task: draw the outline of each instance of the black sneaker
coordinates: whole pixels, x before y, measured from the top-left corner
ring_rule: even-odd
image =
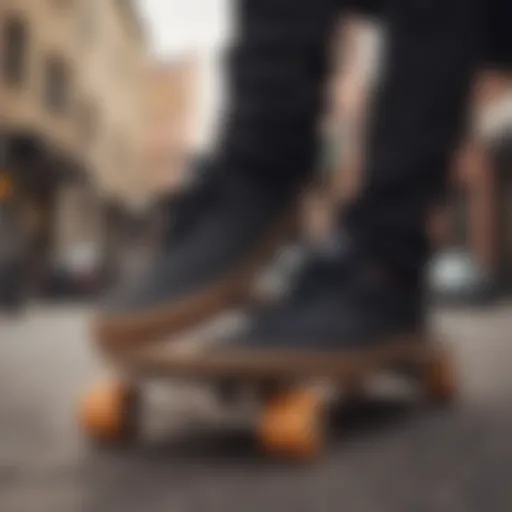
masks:
[[[322,108],[325,79],[328,72],[330,42],[339,10],[339,0],[253,0],[238,2],[236,12],[237,37],[230,56],[228,85],[230,101],[219,139],[214,169],[203,184],[191,193],[177,213],[177,225],[165,250],[143,273],[106,301],[97,321],[99,343],[109,346],[155,340],[198,322],[245,298],[255,271],[281,243],[294,217],[294,202],[299,191],[298,184],[305,183],[312,172],[316,155],[316,132]]]
[[[344,363],[347,356],[375,353],[385,354],[387,350],[416,350],[417,344],[425,340],[422,299],[419,286],[391,276],[375,265],[362,261],[355,254],[342,256],[318,258],[307,264],[299,274],[296,284],[276,305],[253,313],[249,320],[249,326],[237,335],[219,341],[208,352],[198,355],[199,364],[208,369],[209,365],[221,374],[229,371],[263,374],[281,371],[287,374],[315,372],[315,368],[325,368]],[[189,360],[192,368],[197,361]]]
[[[103,303],[96,324],[98,340],[103,346],[116,347],[142,342],[149,342],[193,325],[248,298],[255,277],[258,271],[293,232],[296,216],[293,204],[295,194],[279,193],[249,184],[235,176],[213,173],[181,199],[175,213],[176,221],[167,235],[165,242],[154,258],[136,275],[107,297]]]

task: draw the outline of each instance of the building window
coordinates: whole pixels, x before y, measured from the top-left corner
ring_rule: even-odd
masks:
[[[21,85],[25,79],[28,54],[28,39],[27,28],[24,22],[19,19],[11,19],[6,22],[5,27],[5,49],[3,65],[3,70],[6,83],[13,85]]]
[[[68,68],[65,62],[58,58],[48,58],[45,67],[45,83],[44,98],[47,108],[54,113],[63,113],[66,109],[69,101],[70,87],[69,73]]]

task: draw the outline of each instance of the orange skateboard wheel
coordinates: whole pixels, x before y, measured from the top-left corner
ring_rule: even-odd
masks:
[[[101,383],[93,388],[85,397],[81,405],[79,413],[79,421],[85,433],[91,438],[99,441],[108,442],[125,441],[134,436],[136,419],[134,415],[137,398],[136,389],[120,381]]]
[[[324,443],[324,429],[321,398],[313,392],[302,390],[292,390],[273,395],[267,402],[262,412],[259,423],[257,433],[260,444],[264,451],[271,455],[300,460],[307,460],[316,458],[322,451]]]

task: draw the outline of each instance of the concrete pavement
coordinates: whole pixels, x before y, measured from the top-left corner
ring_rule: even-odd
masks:
[[[209,408],[210,400],[201,391],[186,389],[154,390],[145,415],[149,437],[137,446],[124,451],[102,452],[86,444],[75,425],[75,406],[79,396],[104,370],[87,346],[86,311],[75,307],[35,308],[19,320],[0,319],[0,511],[5,512],[211,512],[293,511],[408,512],[413,511],[488,512],[512,511],[512,491],[508,483],[512,470],[512,306],[504,304],[487,311],[435,315],[439,330],[448,337],[456,352],[461,381],[461,401],[455,408],[442,410],[426,408],[416,402],[386,401],[339,409],[335,416],[332,442],[324,459],[313,465],[276,464],[260,457],[246,431],[215,427],[214,414]]]

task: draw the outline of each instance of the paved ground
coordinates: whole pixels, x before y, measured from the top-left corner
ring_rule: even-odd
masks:
[[[385,401],[339,411],[334,422],[334,438],[324,460],[308,467],[271,463],[259,457],[249,436],[243,430],[228,433],[226,429],[212,428],[199,432],[190,425],[208,423],[208,398],[194,391],[178,389],[163,398],[153,389],[146,417],[159,420],[148,425],[149,438],[139,446],[123,452],[100,452],[83,443],[74,421],[74,408],[81,391],[103,371],[86,346],[86,313],[76,308],[38,308],[19,321],[0,319],[0,512],[202,512],[301,511],[398,512],[402,511],[497,512],[512,510],[510,479],[512,472],[512,371],[512,308],[505,305],[483,313],[464,313],[436,316],[441,331],[448,334],[455,348],[461,376],[461,402],[455,409],[434,410],[409,402]]]

